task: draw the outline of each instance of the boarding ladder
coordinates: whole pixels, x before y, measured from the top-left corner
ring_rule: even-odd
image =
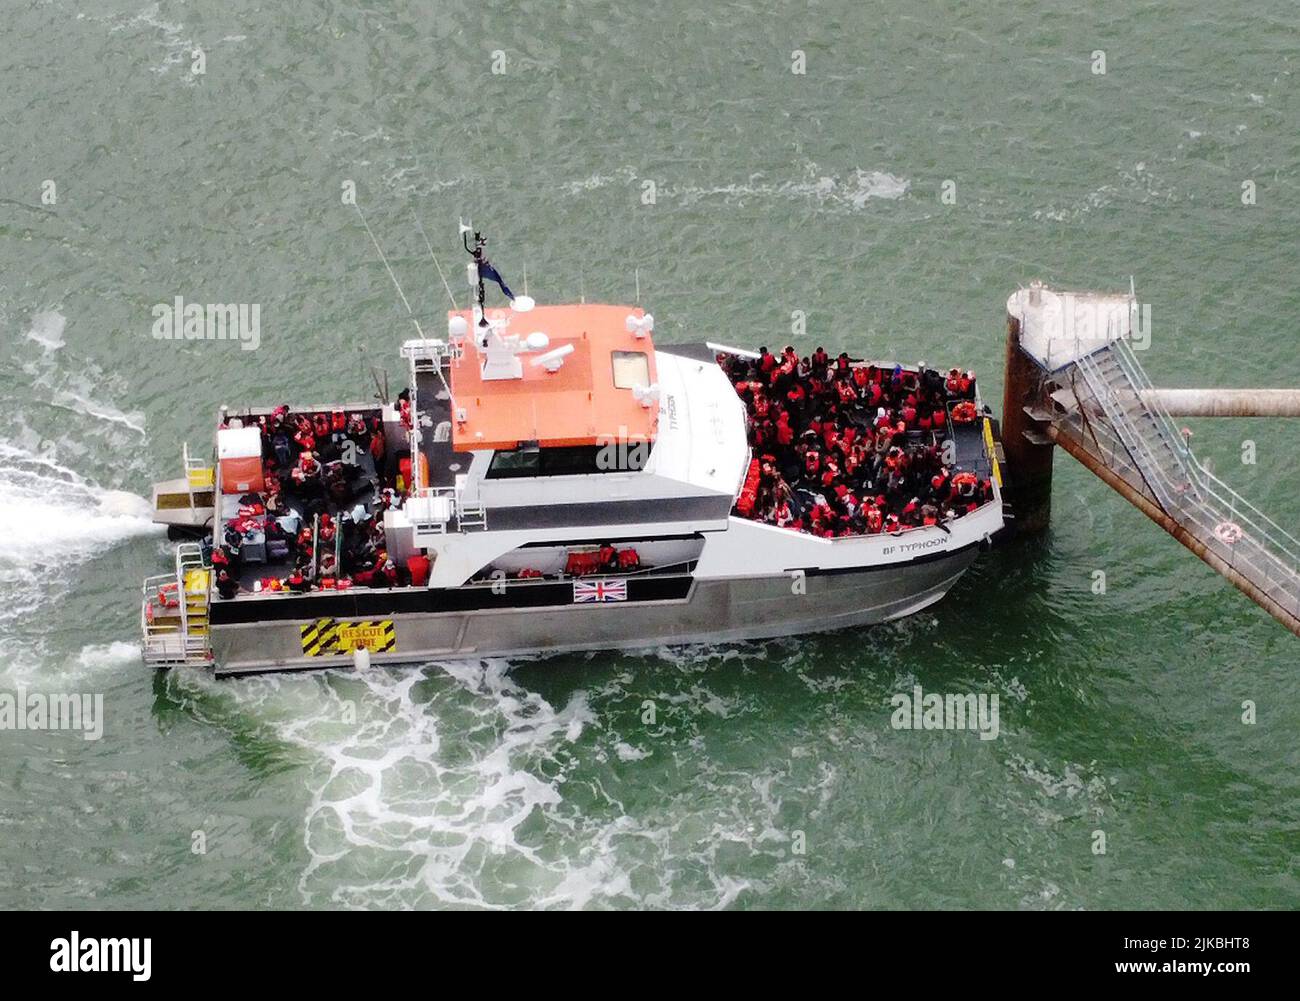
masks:
[[[195,458],[190,455],[187,443],[183,443],[182,457],[188,494],[191,508],[195,507],[195,492],[212,492],[214,488],[214,468],[203,461]]]
[[[145,578],[142,588],[141,622],[143,658],[148,665],[207,664],[211,659],[209,610],[213,583],[211,566],[204,562],[201,544],[184,542],[176,547],[174,572]]]
[[[1300,543],[1207,469],[1192,453],[1187,439],[1153,392],[1153,387],[1127,339],[1120,338],[1076,360],[1060,377],[1072,383],[1078,407],[1064,423],[1066,432],[1136,490],[1146,496],[1195,541],[1224,562],[1278,607],[1263,606],[1295,631],[1300,625]]]

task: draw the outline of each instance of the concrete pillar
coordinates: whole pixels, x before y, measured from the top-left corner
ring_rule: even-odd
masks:
[[[1018,318],[1009,315],[1004,368],[1004,394],[1002,412],[1002,443],[1006,458],[1005,489],[1014,517],[1014,527],[1017,534],[1036,534],[1047,530],[1050,518],[1054,445],[1047,436],[1047,425],[1025,413],[1025,406],[1035,401],[1042,373],[1038,366],[1020,347],[1020,324]]]

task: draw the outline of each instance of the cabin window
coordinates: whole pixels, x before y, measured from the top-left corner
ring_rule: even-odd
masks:
[[[613,380],[616,388],[631,389],[637,386],[650,386],[650,377],[648,356],[645,352],[629,351],[612,351],[611,355],[613,370]]]
[[[610,471],[608,462],[602,464],[600,460],[601,446],[546,447],[542,448],[533,445],[511,450],[496,451],[486,474],[487,479],[593,474]]]
[[[512,450],[499,450],[494,453],[486,478],[490,479],[524,477],[531,477],[539,475],[541,450],[535,444],[523,446]]]

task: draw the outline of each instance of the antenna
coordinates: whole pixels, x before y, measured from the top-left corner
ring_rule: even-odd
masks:
[[[429,240],[418,217],[412,208],[412,215],[414,219],[429,252],[430,256],[447,293],[453,309],[454,310],[458,309],[454,296],[433,251]]]
[[[640,305],[639,268],[634,268],[635,290],[635,300],[636,304]]]
[[[367,222],[358,202],[353,203],[368,235],[389,275],[406,310],[421,339],[426,339],[422,329],[419,324],[400,285],[379,244]]]
[[[571,342],[532,359],[529,364],[534,367],[544,367],[548,372],[553,373],[557,372],[563,364],[563,359],[576,350]]]

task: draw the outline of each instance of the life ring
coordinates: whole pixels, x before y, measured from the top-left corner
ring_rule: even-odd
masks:
[[[1238,524],[1226,521],[1217,525],[1214,530],[1214,535],[1222,542],[1229,545],[1236,544],[1243,536],[1243,531]]]
[[[156,599],[159,606],[163,608],[174,608],[180,604],[176,595],[177,587],[175,583],[160,585],[157,592]]]
[[[954,406],[952,410],[952,420],[956,423],[971,423],[975,421],[978,415],[978,411],[973,401],[962,401]]]

